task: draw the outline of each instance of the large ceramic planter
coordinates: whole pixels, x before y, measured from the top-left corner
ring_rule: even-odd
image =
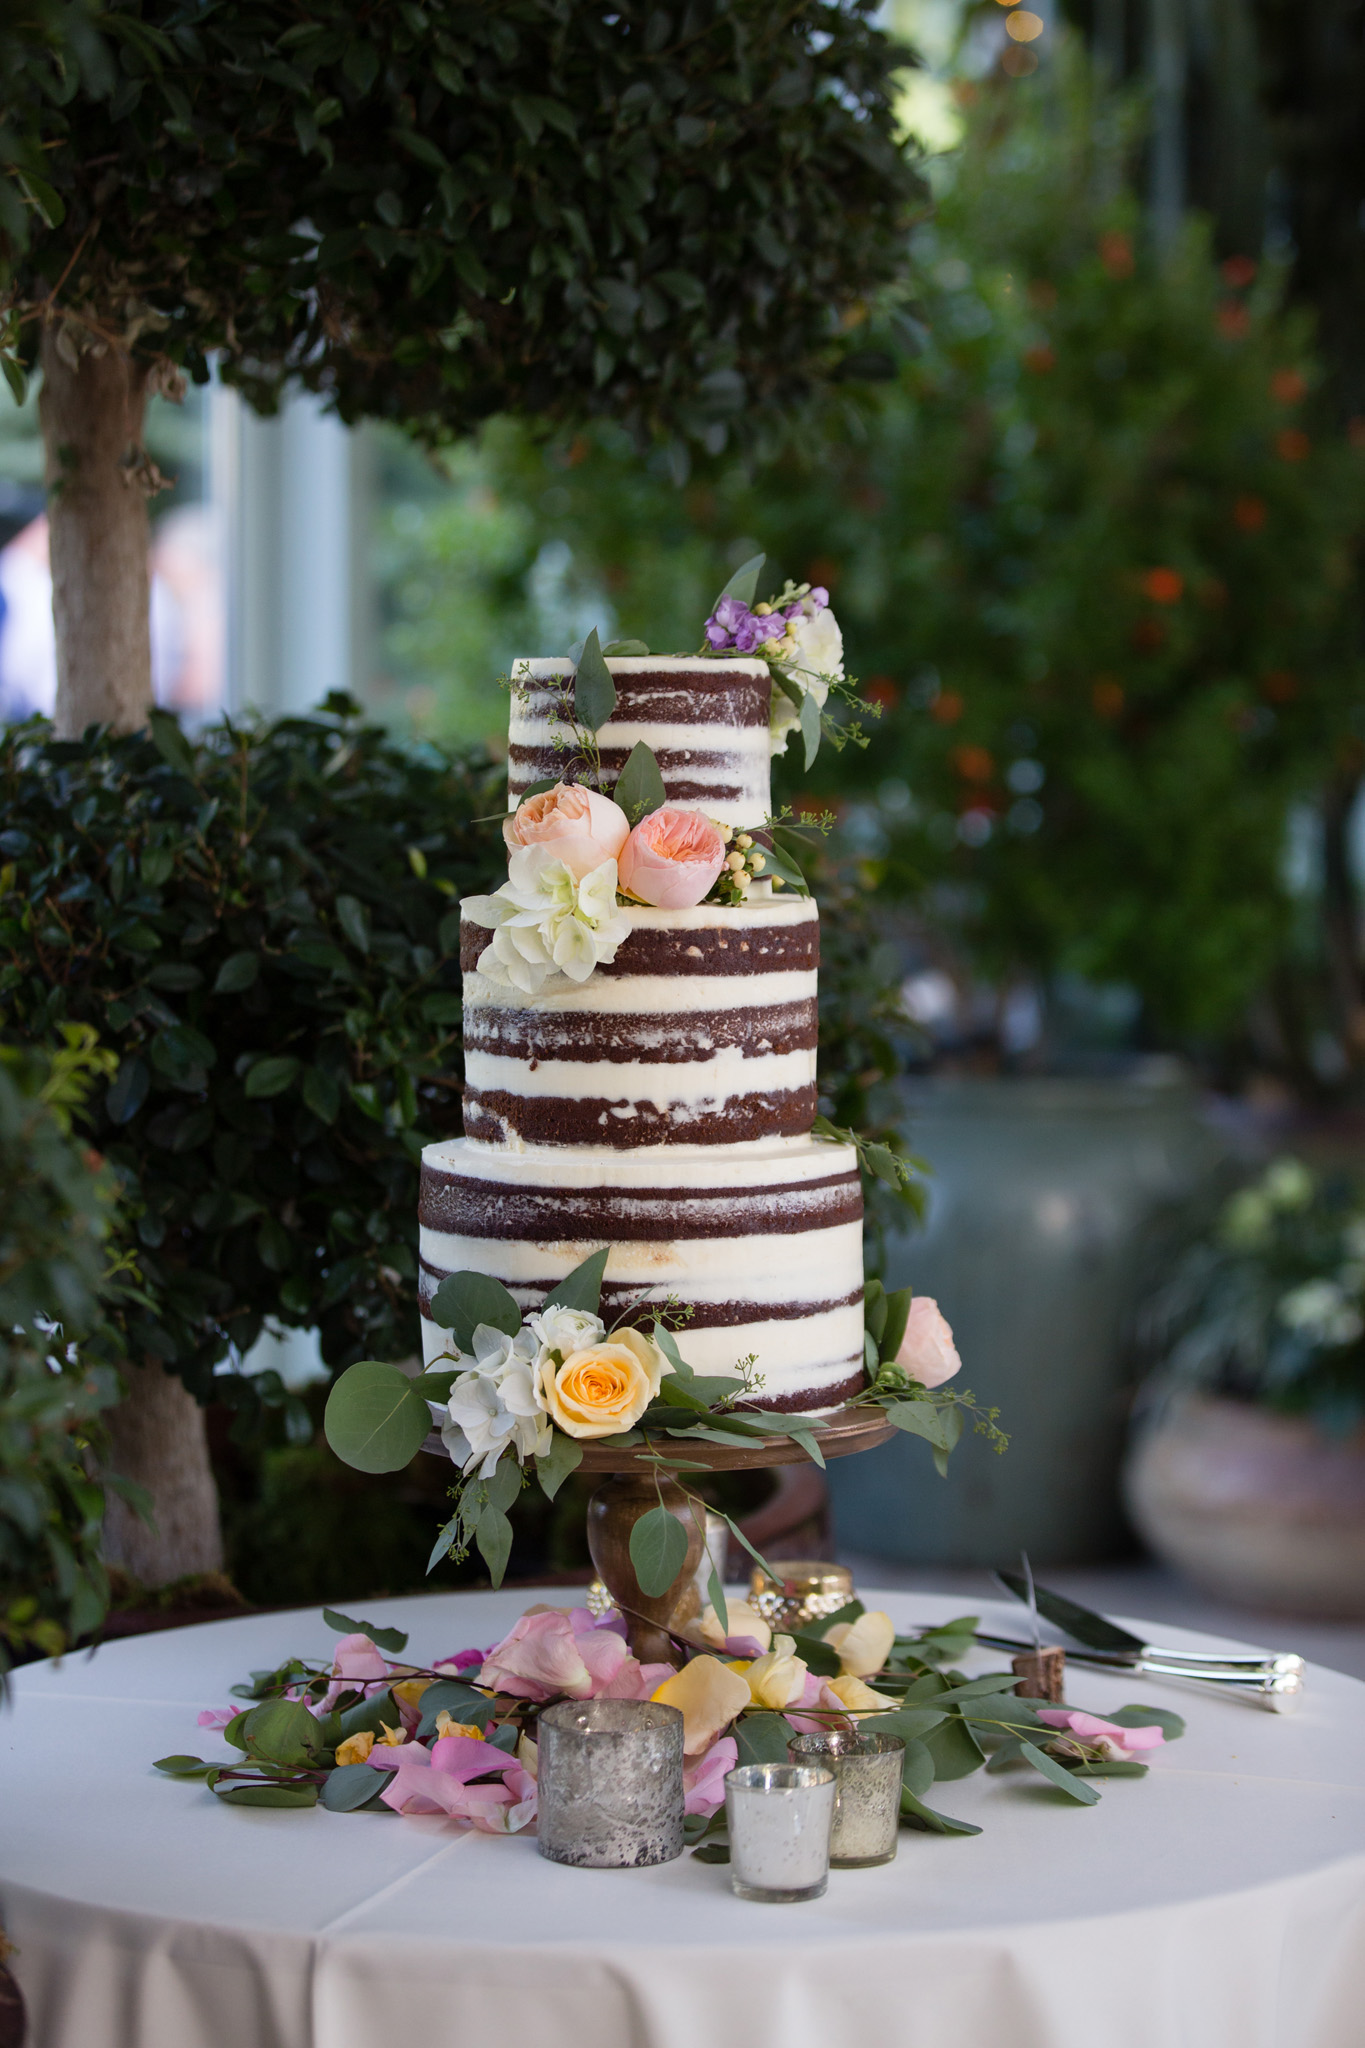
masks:
[[[1135,1523],[1154,1552],[1206,1590],[1237,1602],[1304,1615],[1345,1618],[1365,1617],[1365,1431],[1345,1440],[1326,1439],[1310,1422],[1241,1403],[1183,1394],[1172,1399],[1134,1441],[1125,1472],[1125,1494]]]
[[[887,1283],[935,1296],[952,1324],[964,1363],[961,1380],[984,1404],[998,1406],[1012,1445],[999,1457],[979,1438],[965,1436],[941,1481],[923,1444],[905,1438],[829,1471],[837,1538],[845,1550],[919,1563],[1012,1565],[1024,1546],[1038,1565],[1089,1561],[1113,1552],[1125,1539],[1117,1478],[1127,1414],[1124,1346],[1140,1279],[1143,1231],[1166,1206],[1189,1197],[1220,1152],[1191,1089],[1166,1077],[1144,1080],[960,1079],[907,1085],[909,1142],[933,1166],[927,1226],[898,1237],[888,1248]]]

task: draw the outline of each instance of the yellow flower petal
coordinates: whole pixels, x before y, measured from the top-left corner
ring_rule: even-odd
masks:
[[[435,1725],[435,1731],[438,1738],[460,1736],[482,1741],[486,1739],[483,1730],[473,1724],[459,1723],[452,1718],[448,1711],[443,1709],[438,1713]]]
[[[374,1734],[369,1731],[363,1731],[345,1739],[336,1749],[336,1762],[339,1767],[349,1765],[363,1763],[367,1760],[375,1742]]]
[[[401,1681],[392,1685],[391,1690],[395,1698],[413,1708],[417,1707],[423,1695],[434,1680],[426,1678],[418,1678]]]
[[[890,1617],[882,1611],[867,1611],[853,1624],[837,1624],[828,1631],[825,1639],[839,1655],[843,1673],[865,1678],[882,1669],[894,1641],[895,1629]]]
[[[378,1740],[382,1745],[391,1746],[401,1746],[407,1739],[406,1734],[401,1727],[395,1728],[391,1727],[386,1723],[380,1723],[383,1731]]]
[[[518,1761],[533,1779],[538,1777],[538,1744],[523,1732],[519,1734],[516,1754]]]
[[[759,1644],[764,1653],[772,1646],[772,1631],[769,1624],[750,1603],[727,1598],[728,1637],[748,1637]],[[727,1631],[722,1629],[714,1606],[708,1604],[700,1620],[700,1633],[707,1644],[716,1649],[724,1649],[727,1638]]]
[[[753,1704],[780,1710],[800,1699],[805,1687],[807,1668],[805,1662],[794,1654],[794,1639],[786,1634],[774,1637],[772,1649],[750,1665],[746,1674]]]
[[[684,1714],[684,1750],[690,1756],[705,1750],[752,1700],[748,1680],[710,1655],[703,1655],[694,1659],[658,1688],[651,1698],[677,1708]]]
[[[826,1683],[828,1688],[849,1710],[894,1709],[899,1703],[898,1699],[876,1692],[859,1677],[852,1675],[845,1675]]]

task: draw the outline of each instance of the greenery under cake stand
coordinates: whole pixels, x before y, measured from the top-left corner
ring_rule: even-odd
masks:
[[[604,1475],[587,1507],[587,1539],[594,1567],[626,1622],[630,1649],[643,1662],[680,1663],[684,1651],[679,1634],[698,1619],[703,1604],[696,1575],[704,1550],[704,1524],[681,1485],[654,1462],[664,1442],[626,1447],[590,1441],[583,1443],[580,1472]],[[687,1554],[675,1579],[663,1594],[651,1597],[642,1590],[630,1554],[631,1533],[638,1519],[661,1505],[678,1519],[687,1538]],[[795,1438],[777,1436],[725,1445],[692,1440],[669,1446],[666,1455],[684,1458],[691,1470],[724,1471],[765,1469],[804,1461],[810,1454]],[[881,1408],[854,1405],[844,1408],[817,1425],[804,1418],[826,1461],[874,1448],[898,1433]],[[447,1456],[439,1435],[432,1433],[425,1448]]]

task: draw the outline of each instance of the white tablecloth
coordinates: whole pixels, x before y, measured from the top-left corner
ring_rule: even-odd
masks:
[[[579,1872],[540,1860],[533,1839],[460,1835],[445,1819],[223,1808],[204,1787],[157,1778],[150,1759],[166,1753],[219,1754],[222,1740],[194,1724],[198,1708],[229,1704],[228,1684],[292,1651],[322,1655],[334,1639],[315,1613],[248,1618],[113,1644],[94,1656],[20,1671],[15,1708],[0,1718],[0,1918],[19,1948],[15,1968],[31,2010],[31,2048],[454,2048],[1073,2048],[1361,2048],[1365,2027],[1365,1684],[1315,1668],[1302,1710],[1290,1719],[1168,1685],[1071,1671],[1069,1701],[1102,1712],[1137,1700],[1185,1712],[1190,1728],[1142,1780],[1104,1781],[1099,1806],[1080,1809],[1038,1781],[982,1775],[933,1788],[931,1802],[986,1829],[975,1839],[902,1833],[899,1859],[880,1869],[833,1874],[824,1899],[784,1909],[743,1903],[729,1893],[727,1869],[683,1859],[649,1872]],[[418,1659],[497,1639],[534,1596],[523,1591],[369,1603],[369,1618],[409,1629]],[[904,1625],[945,1619],[961,1600],[864,1593]],[[1165,1628],[1161,1639],[1209,1648],[1211,1639]]]

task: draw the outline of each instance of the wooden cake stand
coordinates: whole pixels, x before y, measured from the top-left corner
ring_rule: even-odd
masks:
[[[622,1448],[589,1441],[584,1444],[580,1472],[607,1475],[588,1501],[587,1535],[590,1554],[599,1576],[626,1621],[631,1652],[642,1662],[680,1663],[683,1652],[678,1636],[700,1616],[704,1604],[695,1578],[704,1550],[704,1526],[677,1480],[656,1473],[645,1446]],[[630,1537],[636,1521],[660,1503],[681,1522],[688,1539],[687,1556],[676,1579],[663,1595],[652,1597],[642,1592],[630,1558]],[[804,1461],[808,1455],[795,1440],[781,1436],[724,1445],[682,1438],[673,1445],[680,1460],[713,1471],[764,1469]],[[895,1435],[895,1427],[875,1408],[847,1407],[812,1430],[826,1461],[874,1448]],[[432,1433],[424,1448],[444,1457],[447,1453],[438,1434]]]

